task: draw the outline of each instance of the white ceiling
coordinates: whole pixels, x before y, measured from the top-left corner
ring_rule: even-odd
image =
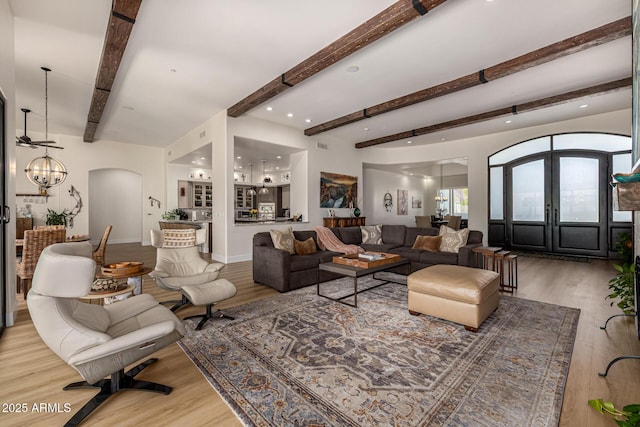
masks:
[[[96,145],[103,139],[161,147],[167,146],[223,109],[232,105],[390,5],[394,0],[326,0],[319,2],[292,0],[174,1],[144,0],[101,122],[96,133]],[[630,0],[450,0],[421,17],[246,114],[286,125],[301,130],[362,108],[463,76],[630,15]],[[44,76],[40,66],[49,66],[49,133],[83,135],[112,0],[10,0],[15,19],[16,89],[16,115],[22,107],[32,108],[28,128],[41,132],[44,127]],[[354,143],[614,80],[631,76],[631,36],[502,79],[330,131],[329,135]],[[509,124],[500,119],[414,138],[413,144],[424,144],[546,123],[631,107],[631,89],[514,116]],[[397,141],[384,147],[404,146],[408,141]],[[359,72],[347,72],[348,66],[358,65]]]

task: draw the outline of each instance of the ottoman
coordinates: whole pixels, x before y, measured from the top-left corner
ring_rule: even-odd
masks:
[[[499,293],[499,274],[495,272],[486,270],[455,265],[435,265],[417,271],[408,276],[407,282],[408,288],[408,305],[409,313],[413,315],[425,314],[462,324],[468,330],[475,332],[485,319],[498,307]]]
[[[189,285],[185,285],[181,287],[182,294],[194,305],[206,305],[206,312],[203,314],[185,317],[184,319],[198,318],[203,317],[195,329],[200,330],[209,319],[216,318],[225,318],[233,320],[233,317],[225,315],[218,310],[212,313],[212,305],[219,302],[233,297],[237,291],[235,286],[229,281],[225,279],[218,279],[211,282],[201,284]]]

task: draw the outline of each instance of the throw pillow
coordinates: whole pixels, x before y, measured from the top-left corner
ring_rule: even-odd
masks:
[[[295,254],[294,239],[292,228],[293,227],[289,227],[285,230],[270,230],[270,234],[274,245],[277,249],[279,249],[287,251],[291,254]]]
[[[431,252],[436,252],[439,250],[442,240],[442,236],[428,236],[418,235],[412,248],[413,249],[423,250]]]
[[[195,246],[196,240],[196,229],[163,229],[162,232],[163,239],[162,248],[171,248],[188,247]]]
[[[439,234],[442,238],[439,249],[440,252],[458,253],[460,247],[466,245],[469,233],[469,229],[455,230],[449,227],[442,225],[440,229]]]
[[[315,241],[312,237],[310,237],[304,241],[294,240],[294,245],[296,255],[307,255],[312,254],[317,252]]]
[[[382,237],[382,225],[374,225],[372,226],[361,226],[362,240],[362,244],[370,244],[379,245],[383,244]]]

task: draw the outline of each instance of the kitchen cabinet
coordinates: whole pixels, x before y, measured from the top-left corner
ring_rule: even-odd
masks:
[[[253,209],[255,201],[255,196],[248,195],[247,193],[251,187],[249,186],[245,186],[235,185],[235,209]]]
[[[206,182],[184,181],[179,181],[178,208],[213,208],[213,198],[212,183]]]

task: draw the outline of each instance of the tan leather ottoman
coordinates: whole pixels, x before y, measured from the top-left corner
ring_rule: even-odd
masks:
[[[417,271],[409,275],[407,280],[408,290],[408,308],[411,315],[425,314],[462,324],[468,330],[475,332],[485,319],[498,307],[499,293],[499,276],[497,272],[455,265],[435,265]]]

